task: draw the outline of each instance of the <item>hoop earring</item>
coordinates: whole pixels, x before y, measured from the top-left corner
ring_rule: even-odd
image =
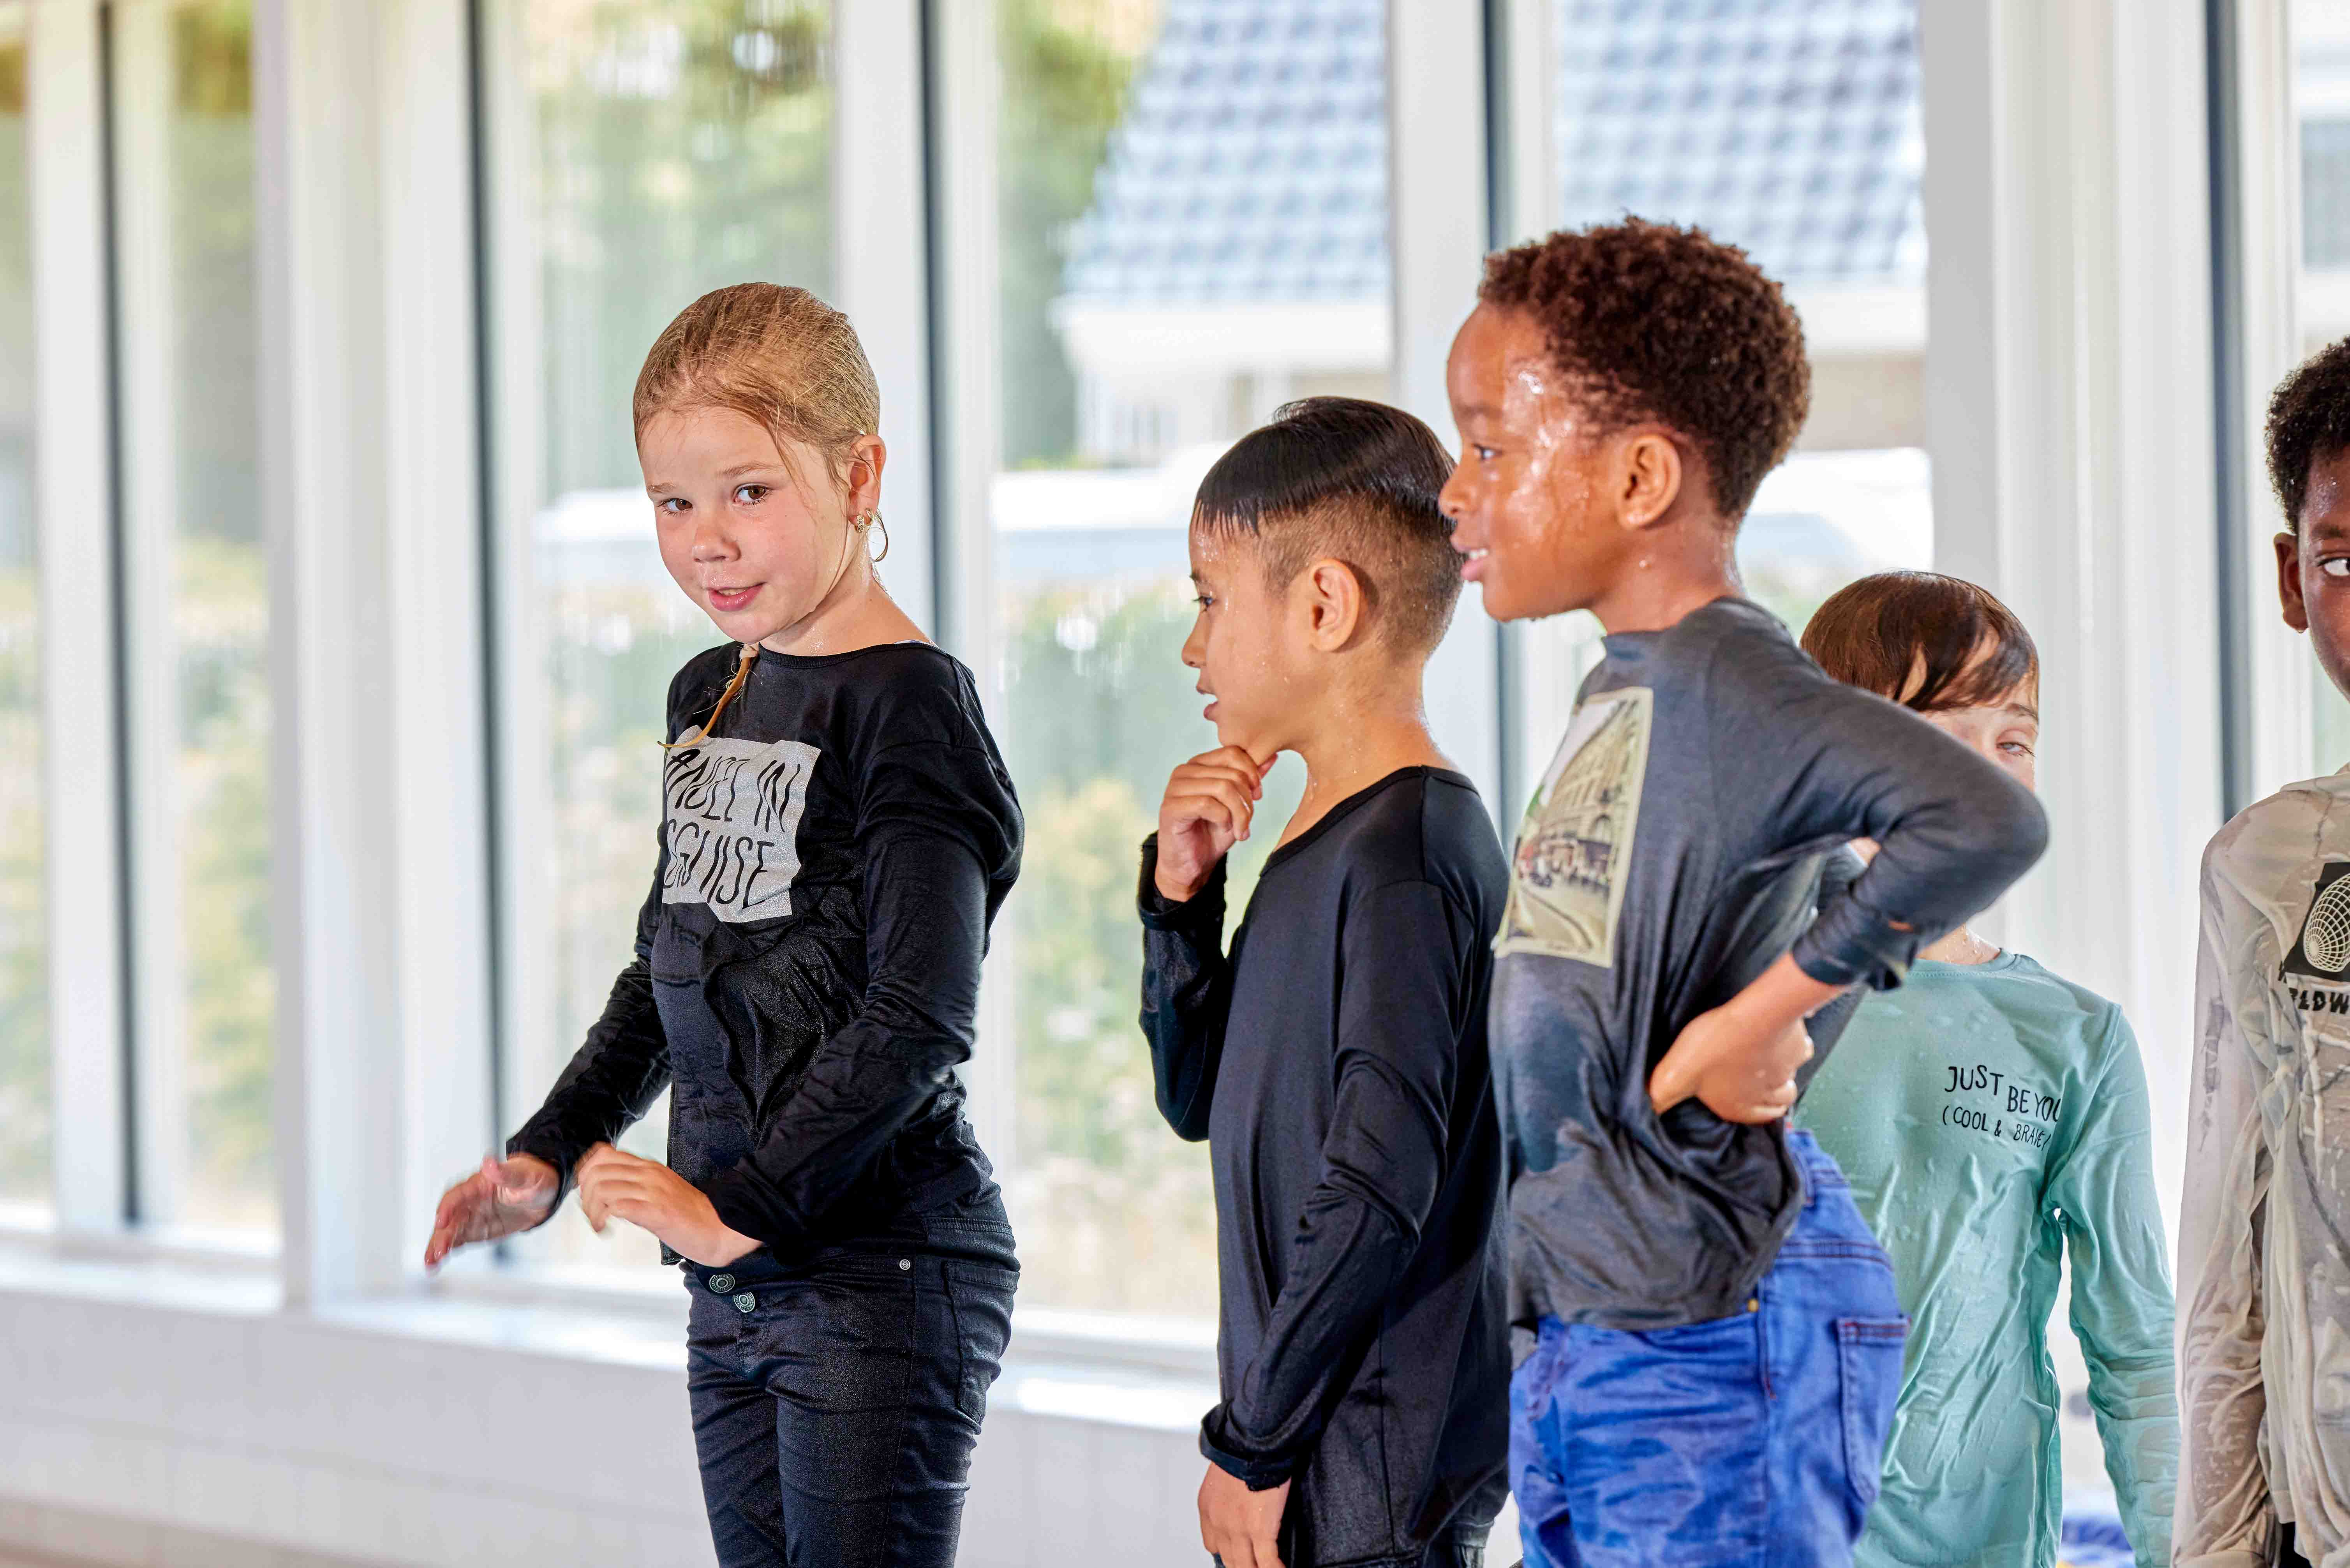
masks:
[[[868,542],[868,561],[877,566],[886,558],[889,551],[890,540],[886,523],[878,511],[868,511],[859,520],[860,527],[867,531]],[[870,530],[879,527],[883,542],[879,553],[871,553],[869,544]]]

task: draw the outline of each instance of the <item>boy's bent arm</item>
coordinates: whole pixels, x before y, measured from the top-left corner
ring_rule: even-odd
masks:
[[[2071,1321],[2089,1373],[2089,1397],[2127,1538],[2141,1568],[2168,1568],[2179,1445],[2172,1346],[2173,1306],[2162,1216],[2151,1169],[2150,1112],[2142,1064],[2127,1024],[2116,1009],[2108,1013],[2101,1073],[2083,1117],[2055,1161],[2044,1196],[2045,1206],[2063,1214],[2072,1262]]]
[[[1232,967],[1222,947],[1226,863],[1219,859],[1206,882],[1190,899],[1179,904],[1162,896],[1156,888],[1157,835],[1144,842],[1138,901],[1143,929],[1142,1007],[1139,1023],[1152,1053],[1157,1106],[1176,1134],[1191,1142],[1206,1139],[1232,996]]]
[[[1835,681],[1774,636],[1726,637],[1712,653],[1707,683],[1709,774],[1730,826],[1731,853],[1747,865],[1867,837],[1878,844],[1877,855],[1841,895],[1828,898],[1783,958],[1726,1004],[1693,1019],[1658,1064],[1648,1087],[1659,1115],[1692,1094],[1729,1121],[1770,1122],[1794,1104],[1795,1072],[1812,1053],[1794,1025],[1855,983],[1883,990],[1899,984],[1919,949],[1990,904],[2036,860],[2045,846],[2046,819],[2034,796],[1989,761],[1886,699]]]
[[[2266,1407],[2262,1355],[2267,1313],[2262,1297],[2263,1231],[2271,1165],[2252,1058],[2243,1031],[2230,964],[2259,917],[2206,857],[2197,981],[2197,1016],[2202,1024],[2192,1086],[2180,1233],[2178,1356],[2181,1392],[2181,1463],[2174,1534],[2174,1562],[2181,1568],[2264,1568],[2277,1523],[2262,1455]]]
[[[1814,981],[1837,988],[1857,982],[1881,990],[1898,983],[1920,948],[1986,908],[2037,861],[2046,846],[2046,816],[2033,794],[1984,758],[1900,707],[1812,670],[1776,702],[1760,737],[1773,777],[1789,781],[1776,803],[1770,851],[1825,841],[1873,839],[1878,851],[1840,898],[1830,898],[1791,950],[1797,967]],[[1720,776],[1734,783],[1735,769],[1722,769]]]
[[[1289,1249],[1284,1279],[1256,1354],[1237,1377],[1234,1395],[1203,1421],[1202,1448],[1208,1458],[1258,1490],[1287,1480],[1305,1460],[1378,1333],[1381,1313],[1415,1251],[1444,1176],[1459,1034],[1477,999],[1463,994],[1470,957],[1485,936],[1434,885],[1409,881],[1366,894],[1349,908],[1343,951],[1334,1104],[1321,1154],[1321,1177],[1305,1201]],[[1408,1354],[1451,1361],[1460,1347],[1416,1345]],[[1464,1250],[1482,1254],[1482,1235]]]

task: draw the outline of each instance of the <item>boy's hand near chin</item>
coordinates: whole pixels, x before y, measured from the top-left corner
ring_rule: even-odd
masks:
[[[1795,1074],[1814,1054],[1804,1020],[1841,990],[1805,976],[1790,957],[1783,956],[1729,1002],[1692,1018],[1652,1072],[1648,1086],[1653,1109],[1659,1116],[1692,1096],[1725,1121],[1755,1126],[1783,1117],[1796,1103]]]
[[[1254,805],[1262,795],[1262,781],[1273,759],[1259,763],[1240,746],[1226,744],[1174,768],[1159,812],[1156,883],[1159,894],[1173,903],[1184,903],[1197,894],[1221,859],[1248,834]]]
[[[664,1165],[635,1157],[599,1141],[582,1158],[576,1171],[581,1206],[592,1227],[600,1234],[608,1220],[619,1217],[649,1231],[674,1252],[708,1268],[733,1263],[759,1247],[757,1240],[733,1231],[720,1220],[707,1196]]]

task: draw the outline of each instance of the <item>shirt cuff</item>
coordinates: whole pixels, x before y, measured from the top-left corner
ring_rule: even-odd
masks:
[[[1849,894],[1829,905],[1794,942],[1790,956],[1806,976],[1824,984],[1841,986],[1863,984],[1877,991],[1899,987],[1920,948],[1935,934],[1918,929],[1906,930]]]
[[[1226,860],[1219,859],[1207,879],[1190,899],[1179,902],[1168,898],[1159,891],[1156,882],[1157,836],[1154,832],[1143,840],[1137,906],[1143,924],[1149,929],[1188,932],[1209,930],[1221,936],[1224,915],[1226,879]]]
[[[551,1221],[574,1187],[573,1172],[575,1161],[551,1147],[531,1137],[525,1132],[509,1138],[504,1147],[503,1158],[510,1158],[516,1155],[528,1155],[544,1160],[555,1168],[557,1178],[556,1192],[544,1217],[525,1230],[525,1233],[541,1227]]]
[[[750,1191],[753,1184],[740,1164],[710,1179],[701,1189],[722,1223],[733,1231],[752,1238],[764,1252],[780,1260],[791,1253],[795,1241],[805,1247],[805,1238],[781,1238],[774,1232],[774,1214],[754,1201]]]
[[[1293,1479],[1295,1464],[1284,1459],[1250,1458],[1218,1440],[1216,1435],[1227,1423],[1222,1420],[1229,1407],[1221,1404],[1203,1419],[1199,1444],[1201,1456],[1241,1480],[1252,1492],[1271,1490]]]

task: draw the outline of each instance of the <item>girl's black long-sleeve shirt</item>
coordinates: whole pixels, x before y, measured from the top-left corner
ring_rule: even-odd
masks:
[[[991,1169],[962,1115],[963,1091],[954,1070],[972,1053],[980,970],[991,921],[1016,877],[1024,833],[1018,804],[965,667],[930,644],[896,643],[817,658],[762,652],[712,734],[666,754],[657,873],[639,918],[635,958],[618,977],[604,1012],[540,1108],[506,1146],[548,1160],[569,1184],[573,1166],[593,1143],[615,1138],[670,1085],[669,1165],[711,1198],[720,1220],[787,1263],[822,1247],[920,1233],[920,1217],[993,1198]],[[697,734],[735,667],[731,644],[697,656],[672,680],[667,707],[670,739]]]
[[[1145,929],[1142,1026],[1152,1049],[1159,1109],[1180,1136],[1209,1139],[1219,1222],[1221,1403],[1202,1423],[1204,1454],[1257,1489],[1292,1480],[1284,1561],[1297,1565],[1419,1559],[1448,1530],[1482,1534],[1503,1497],[1508,1362],[1501,1131],[1491,1092],[1484,1026],[1493,932],[1506,896],[1507,867],[1480,797],[1460,774],[1419,766],[1402,770],[1343,802],[1268,859],[1229,955],[1222,949],[1223,870],[1187,903],[1170,904],[1155,891],[1155,838],[1145,848],[1139,909]]]

